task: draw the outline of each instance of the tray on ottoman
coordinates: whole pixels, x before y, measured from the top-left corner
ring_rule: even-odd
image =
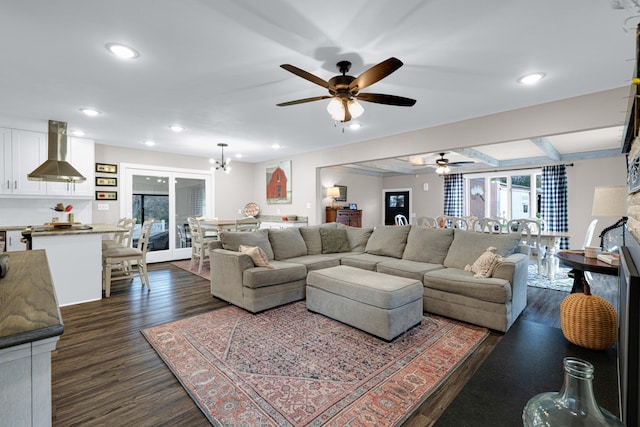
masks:
[[[343,265],[309,272],[307,276],[306,297],[307,309],[334,319],[389,341],[421,322],[423,314],[422,307],[423,284],[419,281],[360,269]]]

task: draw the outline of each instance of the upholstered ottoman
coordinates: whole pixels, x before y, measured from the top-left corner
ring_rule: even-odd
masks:
[[[423,314],[422,309],[423,284],[419,281],[341,265],[334,267],[312,271],[307,274],[306,297],[307,309],[334,319],[389,341],[421,322]]]

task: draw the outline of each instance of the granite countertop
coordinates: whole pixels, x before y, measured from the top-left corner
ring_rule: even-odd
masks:
[[[106,224],[78,224],[70,227],[56,227],[44,225],[42,226],[36,226],[32,227],[32,237],[42,236],[65,235],[99,234],[110,233],[125,232],[128,230],[124,228]]]
[[[5,277],[0,279],[0,349],[61,335],[64,329],[63,323],[49,269],[45,250],[32,250],[34,251],[11,252],[8,264],[9,268]]]
[[[0,226],[0,231],[7,231],[24,230],[27,226],[25,225],[23,226]]]
[[[292,215],[260,215],[255,218],[263,222],[271,222],[294,223],[299,223],[308,224],[308,217],[304,216]],[[285,216],[289,218],[286,222],[281,218],[285,217]]]

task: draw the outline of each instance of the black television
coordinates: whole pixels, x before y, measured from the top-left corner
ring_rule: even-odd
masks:
[[[630,245],[621,247],[620,256],[619,281],[619,319],[618,352],[618,365],[620,396],[620,411],[621,419],[626,426],[638,426],[640,422],[640,396],[639,392],[640,376],[640,270],[640,245],[632,238],[627,240]]]

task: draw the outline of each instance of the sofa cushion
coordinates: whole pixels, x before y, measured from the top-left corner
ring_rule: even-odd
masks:
[[[321,228],[319,231],[322,243],[322,253],[324,254],[346,252],[350,252],[350,246],[346,230],[337,228],[330,229],[326,228]]]
[[[268,232],[269,240],[273,249],[274,257],[277,260],[284,260],[295,257],[307,255],[307,248],[305,242],[297,228],[291,227],[292,228],[276,229],[269,229]]]
[[[308,271],[332,267],[340,265],[340,258],[321,254],[315,255],[307,255],[288,259],[287,262],[294,263],[299,263],[305,265]]]
[[[454,229],[454,238],[444,261],[444,267],[464,269],[467,264],[473,264],[484,251],[490,246],[496,247],[495,253],[504,257],[508,256],[515,252],[521,238],[520,233],[492,234]]]
[[[397,259],[389,259],[381,262],[376,265],[376,272],[418,280],[422,283],[424,275],[426,272],[444,268],[442,264],[425,263],[402,259]]]
[[[350,255],[343,257],[340,261],[341,265],[345,265],[358,268],[365,270],[375,271],[377,264],[381,262],[390,260],[390,258],[385,256],[375,255],[364,253],[355,255]]]
[[[382,226],[376,227],[368,240],[365,250],[366,253],[374,255],[388,256],[401,259],[406,245],[407,239],[411,226],[407,225],[408,226]]]
[[[511,300],[511,286],[508,280],[497,278],[473,278],[474,273],[455,268],[447,268],[428,272],[424,276],[424,287],[426,288],[439,290],[445,292],[464,296],[484,301],[503,304]]]
[[[350,250],[356,252],[364,252],[368,241],[373,231],[373,228],[363,228],[353,227],[342,224],[338,224],[337,227],[342,228],[346,230],[349,241],[350,246]]]
[[[258,230],[253,232],[227,232],[223,231],[219,235],[220,240],[224,249],[238,252],[240,244],[247,246],[259,246],[265,253],[269,260],[274,260],[274,255],[268,236],[267,230]]]
[[[242,280],[243,286],[251,288],[257,288],[282,284],[305,279],[307,273],[306,268],[303,264],[280,261],[274,261],[270,263],[273,267],[271,270],[263,267],[255,267],[244,270]]]
[[[299,230],[302,237],[305,242],[307,249],[307,255],[314,255],[322,253],[322,242],[321,237],[319,232],[320,228],[331,229],[336,229],[336,223],[327,223],[322,225],[300,227]]]
[[[270,263],[264,251],[258,246],[251,246],[239,245],[239,251],[243,253],[248,255],[252,260],[256,266],[260,267],[273,268]]]
[[[439,229],[437,228],[428,228],[416,226],[412,226],[407,238],[407,243],[402,258],[408,260],[436,264],[443,264],[454,237],[454,229],[450,228]]]

